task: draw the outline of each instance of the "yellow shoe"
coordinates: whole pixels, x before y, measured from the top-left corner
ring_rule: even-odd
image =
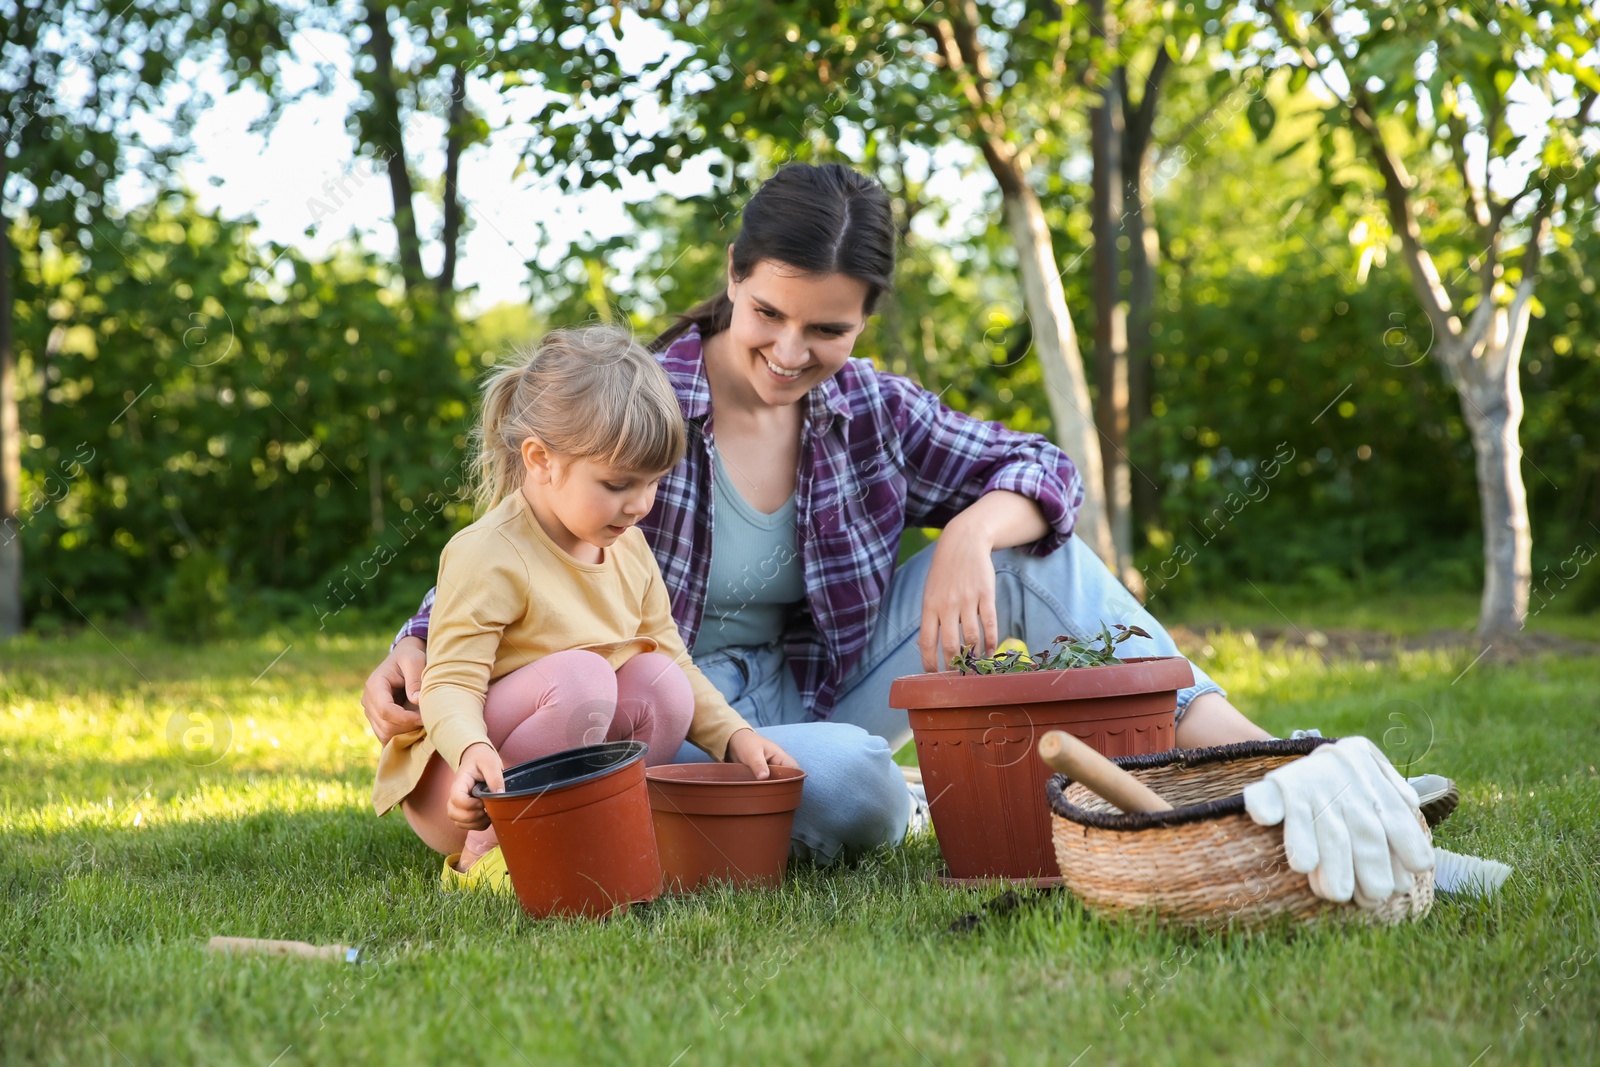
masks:
[[[441,886],[444,891],[464,891],[487,890],[491,892],[509,894],[514,892],[507,867],[501,849],[497,846],[483,854],[466,872],[458,871],[455,866],[460,858],[460,853],[448,855],[441,873]]]

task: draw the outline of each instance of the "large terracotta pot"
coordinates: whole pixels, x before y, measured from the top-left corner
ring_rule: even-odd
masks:
[[[494,793],[476,785],[473,793],[482,798],[497,835],[517,895],[525,911],[534,916],[571,915],[598,917],[659,896],[663,884],[644,775],[645,743],[622,740],[574,749],[519,765],[504,772],[505,792]]]
[[[899,678],[891,684],[889,704],[908,712],[938,842],[952,878],[1002,877],[1022,880],[1058,877],[1044,788],[1052,771],[1034,752],[1040,736],[1054,728],[1068,731],[1108,757],[1163,752],[1174,745],[1176,690],[1193,684],[1192,668],[1183,657],[1130,658],[1102,667],[965,676],[953,671]]]
[[[690,892],[712,882],[729,882],[741,886],[776,886],[781,883],[789,856],[794,813],[801,802],[805,772],[796,768],[770,767],[770,778],[757,781],[749,768],[741,764],[695,763],[652,767],[645,771],[662,868],[668,888]]]

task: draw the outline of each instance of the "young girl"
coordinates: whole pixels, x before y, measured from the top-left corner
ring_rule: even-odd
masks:
[[[715,758],[741,761],[766,778],[768,764],[796,765],[779,746],[755,733],[693,664],[671,616],[669,597],[655,559],[635,524],[652,508],[658,482],[685,454],[685,433],[679,404],[661,365],[623,330],[594,327],[551,332],[532,355],[500,366],[485,384],[476,467],[478,505],[487,513],[450,540],[441,559],[421,704],[422,728],[394,736],[381,751],[373,801],[380,816],[399,803],[416,834],[447,858],[441,877],[445,888],[483,885],[509,889],[505,866],[482,803],[469,793],[476,782],[503,789],[503,767],[604,740],[638,739],[650,745],[647,764],[669,763],[686,738]]]

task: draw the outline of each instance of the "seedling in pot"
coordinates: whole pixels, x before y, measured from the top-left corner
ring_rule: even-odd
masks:
[[[1098,640],[1059,636],[1052,647],[1032,653],[1015,640],[1004,643],[990,656],[979,657],[966,648],[950,670],[898,678],[890,687],[889,706],[907,710],[927,791],[940,799],[931,807],[938,843],[953,880],[1003,878],[1040,884],[1059,877],[1048,808],[1040,802],[1051,770],[1034,752],[1036,740],[1048,730],[1068,730],[1107,756],[1140,755],[1168,750],[1174,744],[1176,692],[1193,684],[1193,670],[1182,656],[1139,655],[1140,645],[1124,650],[1130,658],[1115,660],[1112,654],[1127,638],[1149,636],[1137,627],[1101,625]],[[1085,672],[1064,667],[1115,665]]]
[[[1139,627],[1116,624],[1108,626],[1103,621],[1100,634],[1093,638],[1082,638],[1059,634],[1047,649],[1031,653],[1022,648],[1006,646],[1012,642],[1006,642],[990,656],[978,657],[974,646],[967,645],[951,658],[950,667],[963,674],[1001,674],[1043,670],[1058,670],[1109,665],[1116,662],[1115,646],[1133,637],[1150,638],[1150,634]]]

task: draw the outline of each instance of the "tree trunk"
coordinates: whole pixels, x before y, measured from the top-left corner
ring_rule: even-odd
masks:
[[[1134,110],[1124,98],[1124,148],[1122,158],[1124,189],[1123,216],[1128,243],[1129,278],[1127,327],[1128,401],[1129,438],[1137,434],[1150,417],[1152,402],[1156,274],[1161,252],[1155,218],[1153,183],[1154,166],[1150,150],[1156,95],[1160,90],[1160,78],[1166,69],[1163,50],[1152,69],[1140,107]],[[1160,486],[1146,473],[1133,478],[1131,508],[1135,528],[1160,520]]]
[[[926,388],[936,393],[940,391],[941,385],[938,375],[939,355],[934,322],[931,316],[924,314],[920,320],[920,350],[914,345],[909,350],[916,379]]]
[[[1124,211],[1129,245],[1128,337],[1129,437],[1138,433],[1150,418],[1153,394],[1154,314],[1157,266],[1160,255],[1159,238],[1154,218],[1154,207],[1149,188],[1151,167],[1147,158],[1141,162],[1139,173],[1125,173],[1125,192],[1128,198]],[[1132,508],[1135,524],[1154,522],[1160,518],[1160,486],[1150,478],[1146,476],[1133,478],[1132,487]]]
[[[1092,420],[1085,371],[1042,206],[1031,187],[1014,171],[1001,181],[1006,222],[1018,254],[1025,303],[1050,400],[1056,442],[1077,465],[1086,497],[1077,519],[1076,534],[1115,572],[1116,558],[1106,514],[1101,446]]]
[[[912,371],[908,356],[909,342],[907,338],[905,319],[898,293],[892,289],[881,294],[875,309],[880,318],[882,329],[878,331],[881,340],[883,361],[891,371],[911,377],[925,386]]]
[[[421,262],[421,245],[416,223],[413,199],[414,191],[407,161],[400,119],[398,94],[393,75],[393,41],[387,23],[387,5],[370,0],[365,19],[371,35],[366,46],[374,60],[374,140],[380,151],[390,182],[399,257],[402,275],[409,290],[424,284],[425,278]]]
[[[1095,310],[1096,425],[1107,448],[1103,455],[1106,509],[1114,557],[1108,564],[1123,582],[1140,593],[1142,583],[1133,565],[1130,468],[1127,453],[1128,417],[1128,363],[1125,306],[1121,298],[1118,239],[1121,227],[1123,183],[1121,160],[1123,129],[1121,91],[1125,81],[1125,68],[1118,68],[1101,86],[1100,103],[1090,110],[1092,170],[1093,295]],[[1103,3],[1096,0],[1097,23],[1104,26]]]
[[[371,533],[375,538],[382,535],[386,527],[385,516],[385,499],[381,461],[376,446],[375,439],[380,429],[375,425],[368,441],[367,470],[367,477],[369,489],[369,512]]]
[[[20,496],[20,459],[21,443],[15,354],[13,350],[11,276],[12,264],[8,215],[0,209],[0,639],[18,635],[22,628],[22,561],[19,508]],[[4,152],[0,150],[0,191],[4,188],[7,172]]]
[[[1520,429],[1524,408],[1520,387],[1519,365],[1526,334],[1532,286],[1520,286],[1510,308],[1497,308],[1477,353],[1449,361],[1474,447],[1484,546],[1485,579],[1480,606],[1478,635],[1488,641],[1520,630],[1526,622],[1531,581],[1531,529],[1521,465]]]
[[[1370,147],[1372,159],[1382,179],[1386,207],[1417,297],[1432,324],[1436,341],[1432,349],[1462,398],[1464,419],[1473,440],[1484,542],[1485,575],[1477,633],[1486,640],[1518,631],[1526,621],[1531,579],[1531,530],[1521,469],[1520,424],[1523,413],[1519,367],[1535,285],[1555,203],[1555,191],[1542,186],[1522,257],[1520,281],[1508,307],[1494,304],[1502,218],[1486,224],[1486,251],[1494,254],[1479,271],[1479,304],[1463,326],[1440,271],[1423,246],[1421,230],[1410,203],[1411,179],[1385,143],[1369,93],[1358,90],[1349,113]],[[1584,115],[1594,96],[1579,106]]]
[[[443,264],[436,282],[439,292],[447,297],[454,291],[462,218],[462,206],[458,188],[459,164],[466,137],[461,129],[466,117],[465,101],[467,78],[465,66],[458,64],[452,73],[450,102],[447,114],[448,127],[444,178],[441,240],[443,245]]]
[[[950,21],[926,24],[950,69],[963,79],[963,89],[972,107],[979,147],[1002,193],[1004,215],[1018,258],[1031,334],[1038,353],[1051,406],[1056,442],[1077,465],[1085,498],[1077,516],[1075,532],[1115,574],[1117,562],[1106,513],[1102,458],[1090,405],[1084,367],[1043,208],[1027,178],[1024,158],[1012,144],[1001,117],[992,109],[992,70],[977,33],[979,18],[972,0],[948,6]]]

